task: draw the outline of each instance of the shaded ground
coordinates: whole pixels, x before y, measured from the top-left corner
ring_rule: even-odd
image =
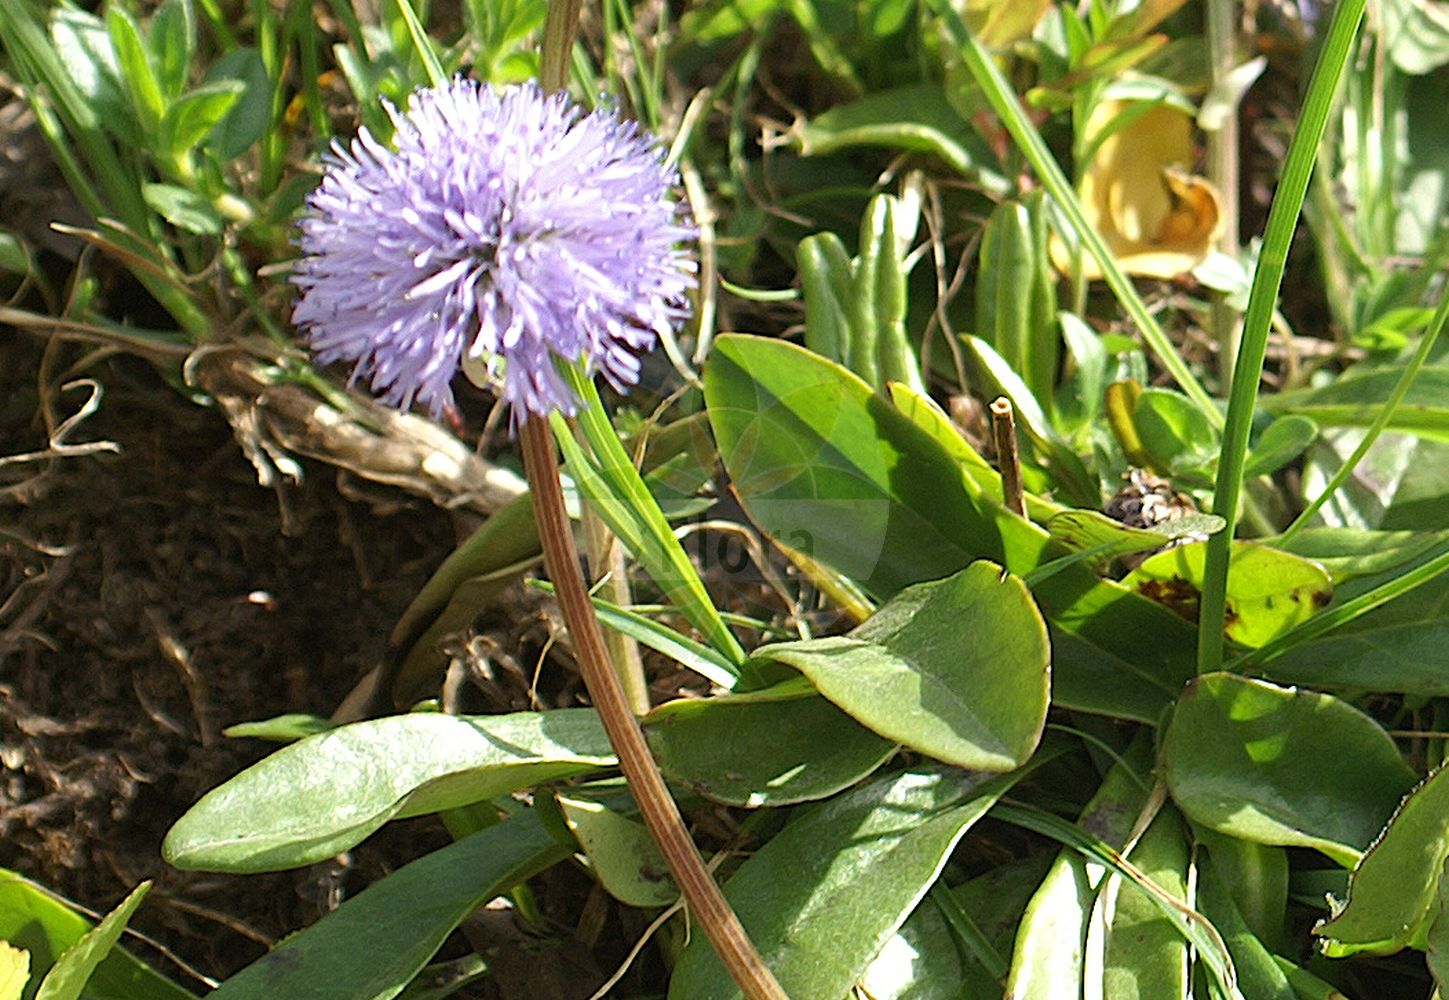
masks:
[[[158,849],[166,829],[195,799],[270,749],[257,741],[230,741],[219,734],[226,725],[297,710],[328,714],[377,658],[391,623],[454,541],[450,515],[399,494],[339,478],[332,468],[310,464],[306,480],[280,496],[260,488],[220,415],[188,402],[135,359],[111,359],[88,372],[106,387],[99,409],[69,440],[115,442],[120,451],[0,466],[0,863],[43,882],[83,906],[105,911],[142,878],[158,882],[134,924],[213,977],[225,977],[280,936],[311,922],[340,896],[447,838],[433,822],[408,823],[352,852],[350,860],[295,873],[241,878],[175,872],[162,863]],[[45,448],[36,383],[42,347],[36,339],[5,332],[0,334],[0,457]],[[61,417],[74,411],[87,393],[72,389],[53,400]]]

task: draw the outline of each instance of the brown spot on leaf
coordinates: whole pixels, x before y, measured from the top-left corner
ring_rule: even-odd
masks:
[[[1167,607],[1186,619],[1195,622],[1198,618],[1201,595],[1199,589],[1182,577],[1175,576],[1164,580],[1143,580],[1137,589],[1146,597]]]

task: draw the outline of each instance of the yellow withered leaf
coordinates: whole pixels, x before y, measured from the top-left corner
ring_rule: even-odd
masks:
[[[1192,117],[1177,107],[1159,104],[1109,134],[1100,142],[1078,188],[1086,219],[1095,227],[1119,266],[1125,273],[1171,279],[1191,269],[1208,257],[1222,226],[1221,198],[1210,182],[1187,171],[1193,160]],[[1089,136],[1098,135],[1129,108],[1125,101],[1101,101],[1086,123]],[[1052,247],[1053,260],[1064,271],[1071,267],[1067,247],[1054,239]],[[1095,260],[1083,254],[1083,269],[1088,279],[1102,276]]]

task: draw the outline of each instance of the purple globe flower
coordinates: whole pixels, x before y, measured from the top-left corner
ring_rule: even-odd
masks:
[[[448,87],[416,91],[405,114],[389,109],[396,128],[396,151],[383,147],[363,128],[348,150],[336,146],[300,225],[302,258],[291,279],[302,290],[292,316],[322,363],[349,360],[387,404],[408,408],[416,398],[438,415],[453,402],[451,380],[461,367],[473,381],[497,387],[517,418],[559,409],[572,414],[578,404],[556,369],[554,354],[601,372],[616,388],[627,389],[639,379],[638,354],[688,317],[695,266],[681,246],[696,236],[671,193],[677,177],[650,136],[605,110],[585,114],[562,93],[546,95],[534,84],[500,90],[458,78]]]

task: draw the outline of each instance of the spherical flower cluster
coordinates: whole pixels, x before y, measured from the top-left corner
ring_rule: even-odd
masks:
[[[406,114],[389,109],[397,132],[393,151],[362,129],[350,148],[334,147],[300,226],[302,258],[292,276],[301,293],[292,315],[322,364],[349,360],[386,403],[406,408],[416,399],[438,416],[453,400],[450,382],[461,367],[474,381],[498,387],[518,418],[559,409],[572,414],[577,403],[557,370],[554,355],[584,363],[622,390],[638,382],[639,354],[687,317],[694,265],[681,245],[695,238],[671,192],[678,178],[650,136],[605,110],[585,114],[562,93],[548,95],[533,84],[498,90],[459,78],[446,87],[417,91]]]

